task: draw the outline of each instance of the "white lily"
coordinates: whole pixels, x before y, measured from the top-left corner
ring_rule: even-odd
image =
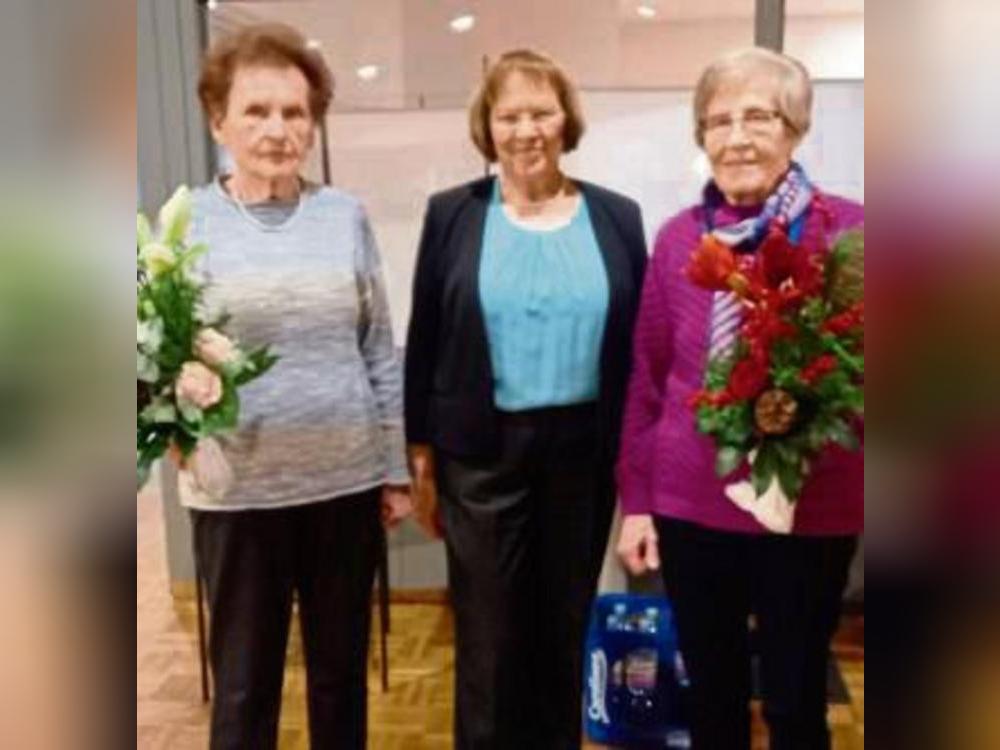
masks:
[[[148,244],[153,241],[153,234],[149,222],[143,214],[139,213],[137,215],[137,244],[140,248]]]
[[[173,269],[177,262],[177,257],[173,250],[161,243],[152,242],[142,247],[139,253],[140,259],[154,278]]]
[[[160,239],[164,243],[170,245],[183,242],[187,234],[191,219],[191,192],[185,185],[181,185],[175,191],[171,197],[161,208],[159,214]]]

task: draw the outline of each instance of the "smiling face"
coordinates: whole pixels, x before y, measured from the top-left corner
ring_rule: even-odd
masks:
[[[752,76],[720,88],[708,103],[702,120],[704,149],[708,157],[716,184],[729,202],[735,205],[755,205],[763,202],[776,187],[790,165],[793,152],[800,140],[790,129],[777,110],[778,84],[770,77]]]
[[[234,161],[237,174],[256,180],[272,181],[296,177],[314,141],[314,123],[309,106],[309,83],[298,67],[251,66],[238,68],[234,73],[225,111],[214,117],[211,126],[214,139],[229,151]]]
[[[558,172],[560,158],[563,151],[563,133],[566,120],[566,114],[553,87],[543,80],[536,80],[514,70],[503,82],[490,112],[489,127],[498,162],[506,174],[519,179],[534,179],[551,176]]]

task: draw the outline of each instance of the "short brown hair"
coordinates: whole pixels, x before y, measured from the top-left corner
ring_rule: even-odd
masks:
[[[518,72],[534,80],[547,83],[555,91],[566,116],[562,137],[564,153],[576,149],[585,129],[577,88],[560,66],[547,56],[529,49],[519,49],[506,52],[488,69],[473,97],[469,109],[469,122],[471,138],[476,147],[489,162],[495,162],[498,158],[489,127],[491,112],[503,84],[511,73]]]
[[[205,114],[210,119],[225,114],[230,90],[237,68],[255,66],[296,67],[303,73],[309,85],[309,104],[311,117],[317,121],[325,116],[333,95],[333,77],[319,52],[310,48],[304,36],[294,28],[285,24],[268,22],[249,25],[217,41],[203,57],[197,91]]]
[[[734,50],[716,59],[703,71],[695,88],[693,107],[696,143],[704,147],[704,117],[710,102],[723,86],[734,82],[745,83],[755,74],[773,77],[778,86],[778,99],[776,105],[786,127],[798,138],[803,138],[810,129],[813,92],[808,71],[801,62],[785,54],[759,47]]]

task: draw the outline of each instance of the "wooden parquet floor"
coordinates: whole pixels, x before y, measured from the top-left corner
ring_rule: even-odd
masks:
[[[209,707],[201,702],[197,647],[196,613],[193,601],[171,597],[163,550],[161,512],[157,495],[151,490],[137,497],[137,747],[141,750],[200,750],[207,747]],[[369,747],[373,750],[444,750],[452,747],[451,734],[453,655],[453,625],[448,607],[435,604],[393,604],[392,631],[388,640],[391,690],[385,695],[381,691],[375,647],[369,682]],[[850,705],[831,705],[829,712],[836,750],[861,750],[864,746],[864,673],[863,618],[846,621],[835,648],[851,700]],[[308,750],[304,694],[304,674],[299,641],[294,631],[289,646],[280,727],[281,750]],[[768,743],[755,705],[754,750],[764,750]]]

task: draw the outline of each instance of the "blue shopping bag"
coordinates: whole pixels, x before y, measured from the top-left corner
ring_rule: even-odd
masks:
[[[669,601],[661,596],[618,594],[604,594],[595,599],[586,641],[585,668],[584,714],[587,735],[593,742],[630,747],[690,748],[687,716],[688,682],[682,656],[677,646],[677,637]]]

